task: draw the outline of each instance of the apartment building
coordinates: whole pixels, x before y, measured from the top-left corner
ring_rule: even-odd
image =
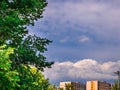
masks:
[[[72,90],[87,90],[85,88],[87,87],[83,84],[79,82],[60,82],[60,88],[63,88],[61,89],[66,90],[67,86],[68,87]]]
[[[86,86],[86,90],[111,90],[111,84],[103,81],[87,81]]]

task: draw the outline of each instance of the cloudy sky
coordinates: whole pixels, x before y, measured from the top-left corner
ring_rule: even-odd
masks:
[[[38,36],[42,37],[47,38],[53,41],[48,47],[48,51],[45,54],[47,58],[48,61],[55,61],[55,63],[51,69],[46,69],[45,73],[46,77],[50,78],[50,82],[57,84],[61,81],[78,81],[82,82],[86,80],[102,80],[111,81],[115,79],[116,79],[116,77],[113,73],[115,72],[114,71],[120,70],[120,5],[120,0],[46,0],[48,1],[48,5],[45,10],[43,15],[44,17],[36,22],[34,27],[30,26],[29,28],[30,32],[30,34],[35,34]]]

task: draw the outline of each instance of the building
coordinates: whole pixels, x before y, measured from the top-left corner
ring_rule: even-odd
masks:
[[[111,90],[111,84],[103,81],[87,81],[86,86],[86,90]]]
[[[61,89],[66,90],[67,87],[71,88],[69,89],[72,90],[85,90],[86,86],[85,88],[85,85],[79,82],[60,82],[60,88],[63,88]]]

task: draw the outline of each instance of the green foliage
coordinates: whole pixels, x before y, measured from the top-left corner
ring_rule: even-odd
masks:
[[[49,85],[48,90],[57,90],[57,87],[54,85]]]
[[[61,87],[57,90],[76,90],[73,85],[72,83],[66,83],[64,88],[62,87],[61,89]]]
[[[17,63],[17,65],[22,63],[23,64],[29,65],[27,64],[33,65],[37,68],[42,71],[44,70],[44,68],[48,67],[52,67],[50,66],[54,63],[52,62],[47,62],[45,61],[46,59],[47,58],[42,55],[47,49],[45,46],[50,42],[52,42],[47,39],[45,39],[35,36],[36,35],[32,36],[29,36],[20,44],[18,48],[17,47],[14,53],[14,54],[11,55],[11,59],[16,65]]]
[[[34,35],[35,36],[28,36],[28,31],[27,27],[30,25],[34,25],[34,22],[40,18],[42,18],[42,14],[47,4],[46,0],[0,0],[0,89],[3,90],[48,90],[49,84],[49,83],[48,79],[45,79],[43,74],[40,72],[45,70],[44,69],[44,68],[49,67],[54,63],[52,62],[48,62],[46,61],[46,57],[43,55],[44,51],[47,51],[46,45],[48,45],[51,41],[45,38],[41,38]],[[31,66],[31,65],[35,67],[34,68],[32,67]],[[7,46],[2,46],[5,45]]]
[[[115,81],[112,85],[111,90],[119,90],[118,87],[118,81]]]
[[[5,46],[1,46],[0,49],[0,89],[3,90],[15,90],[15,88],[19,86],[18,81],[19,83],[19,79],[18,72],[16,70],[12,70],[12,65],[11,67],[12,63],[9,58],[9,54],[13,53],[13,49],[11,48],[5,49]]]
[[[15,68],[11,66],[13,65],[11,60],[9,58],[9,54],[13,53],[13,49],[11,48],[5,49],[5,47],[3,46],[1,47],[0,48],[0,89],[3,90],[48,90],[48,88],[50,84],[49,85],[49,80],[44,78],[44,75],[36,68],[31,66],[21,65],[16,66]]]
[[[52,62],[48,62],[46,61],[46,57],[43,56],[42,53],[47,50],[45,47],[47,45],[52,41],[47,40],[49,39],[42,38],[35,36],[29,36],[25,37],[28,33],[27,26],[30,25],[34,25],[34,21],[42,17],[42,14],[47,4],[46,0],[1,0],[0,3],[0,45],[5,44],[9,45],[7,46],[9,47],[13,47],[15,51],[14,52],[11,56],[10,54],[10,58],[14,63],[14,65],[22,64],[31,65],[31,64],[37,66],[35,67],[43,71],[45,67],[52,67],[50,66],[54,63]]]
[[[59,90],[65,90],[63,88],[59,88]]]
[[[17,69],[19,73],[20,81],[19,83],[20,87],[16,89],[19,90],[48,90],[49,84],[49,83],[48,79],[45,79],[43,74],[36,68],[31,66],[19,65],[21,66],[17,67]]]
[[[1,0],[0,3],[0,45],[6,43],[8,41],[10,42],[8,43],[15,46],[19,44],[20,44],[25,35],[28,33],[28,30],[26,29],[27,25],[31,25],[30,24],[34,25],[34,21],[42,17],[43,16],[41,16],[47,4],[46,0]]]
[[[65,90],[63,88],[59,88],[58,90]]]
[[[75,90],[73,85],[71,84],[65,84],[65,90]]]

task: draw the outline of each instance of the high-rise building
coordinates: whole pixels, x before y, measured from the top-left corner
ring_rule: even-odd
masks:
[[[111,84],[103,81],[87,81],[86,86],[86,90],[111,90]]]
[[[61,89],[66,90],[66,88],[70,88],[72,90],[87,90],[85,88],[87,87],[83,84],[79,82],[60,82],[60,88],[63,88]]]

